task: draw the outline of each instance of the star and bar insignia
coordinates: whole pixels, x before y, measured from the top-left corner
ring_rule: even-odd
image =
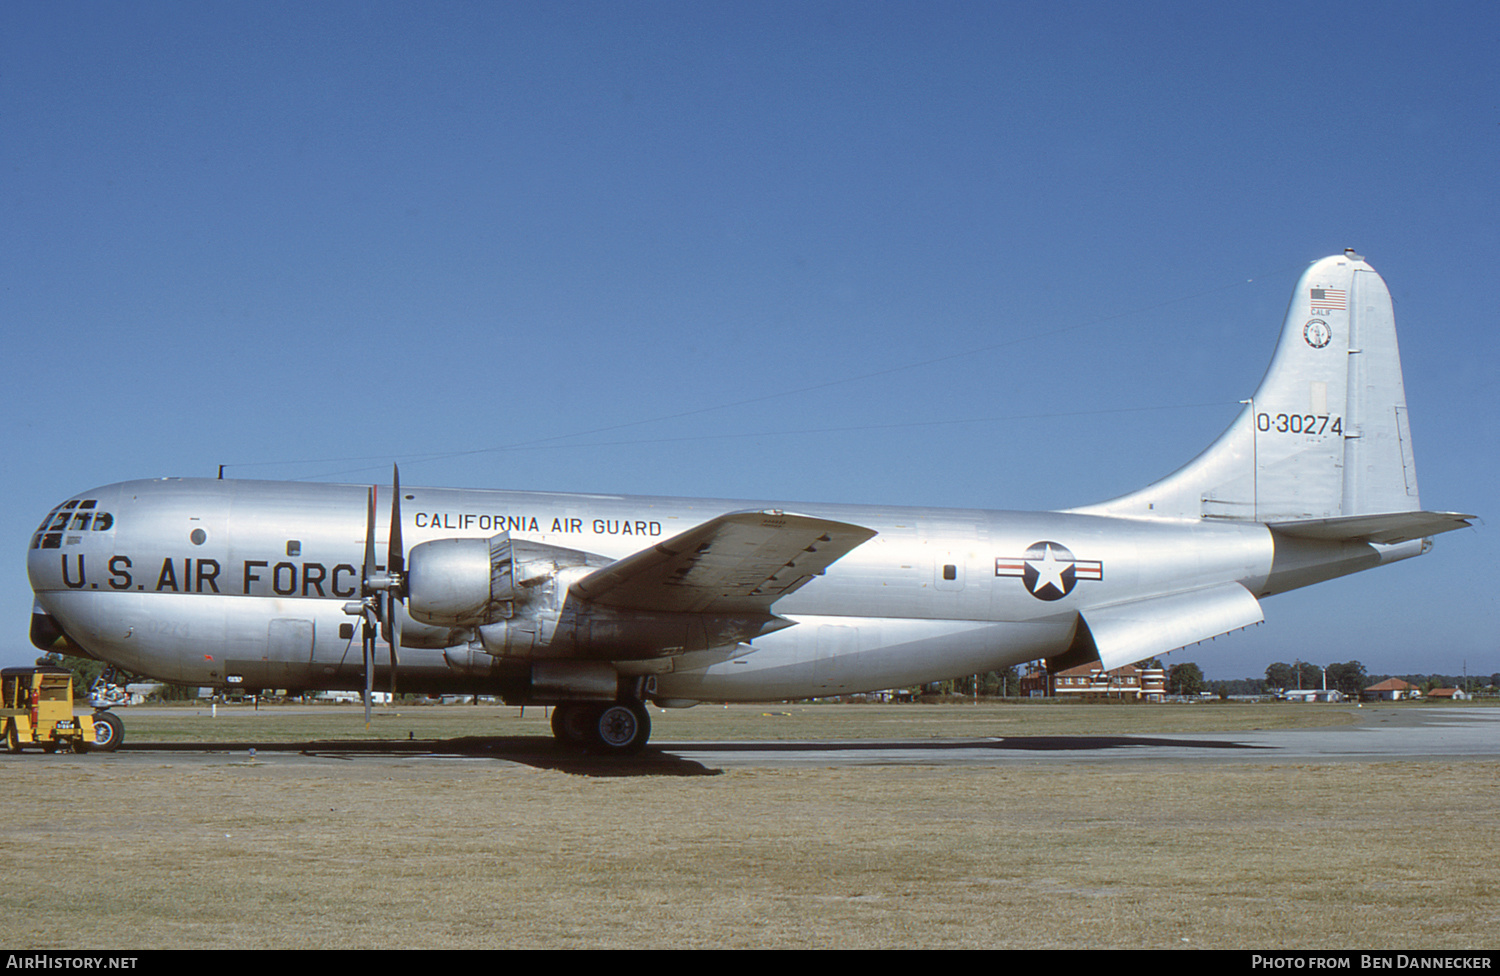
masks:
[[[1069,549],[1057,542],[1041,541],[1031,545],[1022,557],[997,557],[995,575],[999,577],[1020,577],[1028,592],[1039,599],[1049,601],[1059,600],[1069,594],[1079,580],[1103,580],[1103,561],[1077,560]]]

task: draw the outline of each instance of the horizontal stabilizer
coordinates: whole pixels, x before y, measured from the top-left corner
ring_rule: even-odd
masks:
[[[767,613],[771,604],[825,571],[829,565],[878,533],[860,526],[786,512],[730,512],[603,568],[572,584],[571,592],[601,606],[644,611],[728,614]]]
[[[1471,526],[1472,515],[1420,511],[1268,523],[1272,530],[1285,536],[1332,541],[1364,541],[1382,544],[1395,544]]]
[[[1242,584],[1231,582],[1203,589],[1085,611],[1082,615],[1105,670],[1110,670],[1262,622],[1263,614],[1257,599]]]

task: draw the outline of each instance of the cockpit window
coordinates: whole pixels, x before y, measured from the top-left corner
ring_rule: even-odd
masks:
[[[113,517],[110,513],[96,511],[97,499],[74,499],[57,506],[45,518],[32,538],[31,549],[51,549],[81,541],[81,536],[64,536],[63,532],[105,531],[113,527]]]

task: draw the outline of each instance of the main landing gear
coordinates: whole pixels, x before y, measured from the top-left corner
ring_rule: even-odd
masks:
[[[554,734],[559,742],[602,754],[627,755],[637,753],[646,743],[650,734],[650,720],[644,704],[638,701],[619,701],[611,703],[565,702],[554,707],[551,721]]]

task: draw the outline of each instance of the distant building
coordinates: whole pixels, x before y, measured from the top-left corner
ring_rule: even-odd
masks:
[[[1052,673],[1038,667],[1021,678],[1021,691],[1024,696],[1068,698],[1083,700],[1122,700],[1163,701],[1166,693],[1166,671],[1160,668],[1138,668],[1132,665],[1106,671],[1096,662]]]
[[[1364,689],[1361,696],[1365,700],[1381,700],[1396,701],[1421,697],[1421,691],[1415,686],[1401,679],[1395,678],[1390,678]]]
[[[1446,700],[1468,700],[1472,697],[1460,688],[1436,688],[1431,690],[1427,693],[1427,697],[1431,699]]]
[[[1344,695],[1336,689],[1294,689],[1282,691],[1277,697],[1281,700],[1303,702],[1340,702],[1344,701]]]
[[[335,703],[339,704],[363,702],[363,692],[355,691],[325,691],[317,694],[314,699],[321,703]],[[392,695],[388,692],[373,691],[371,695],[372,704],[390,704]]]

